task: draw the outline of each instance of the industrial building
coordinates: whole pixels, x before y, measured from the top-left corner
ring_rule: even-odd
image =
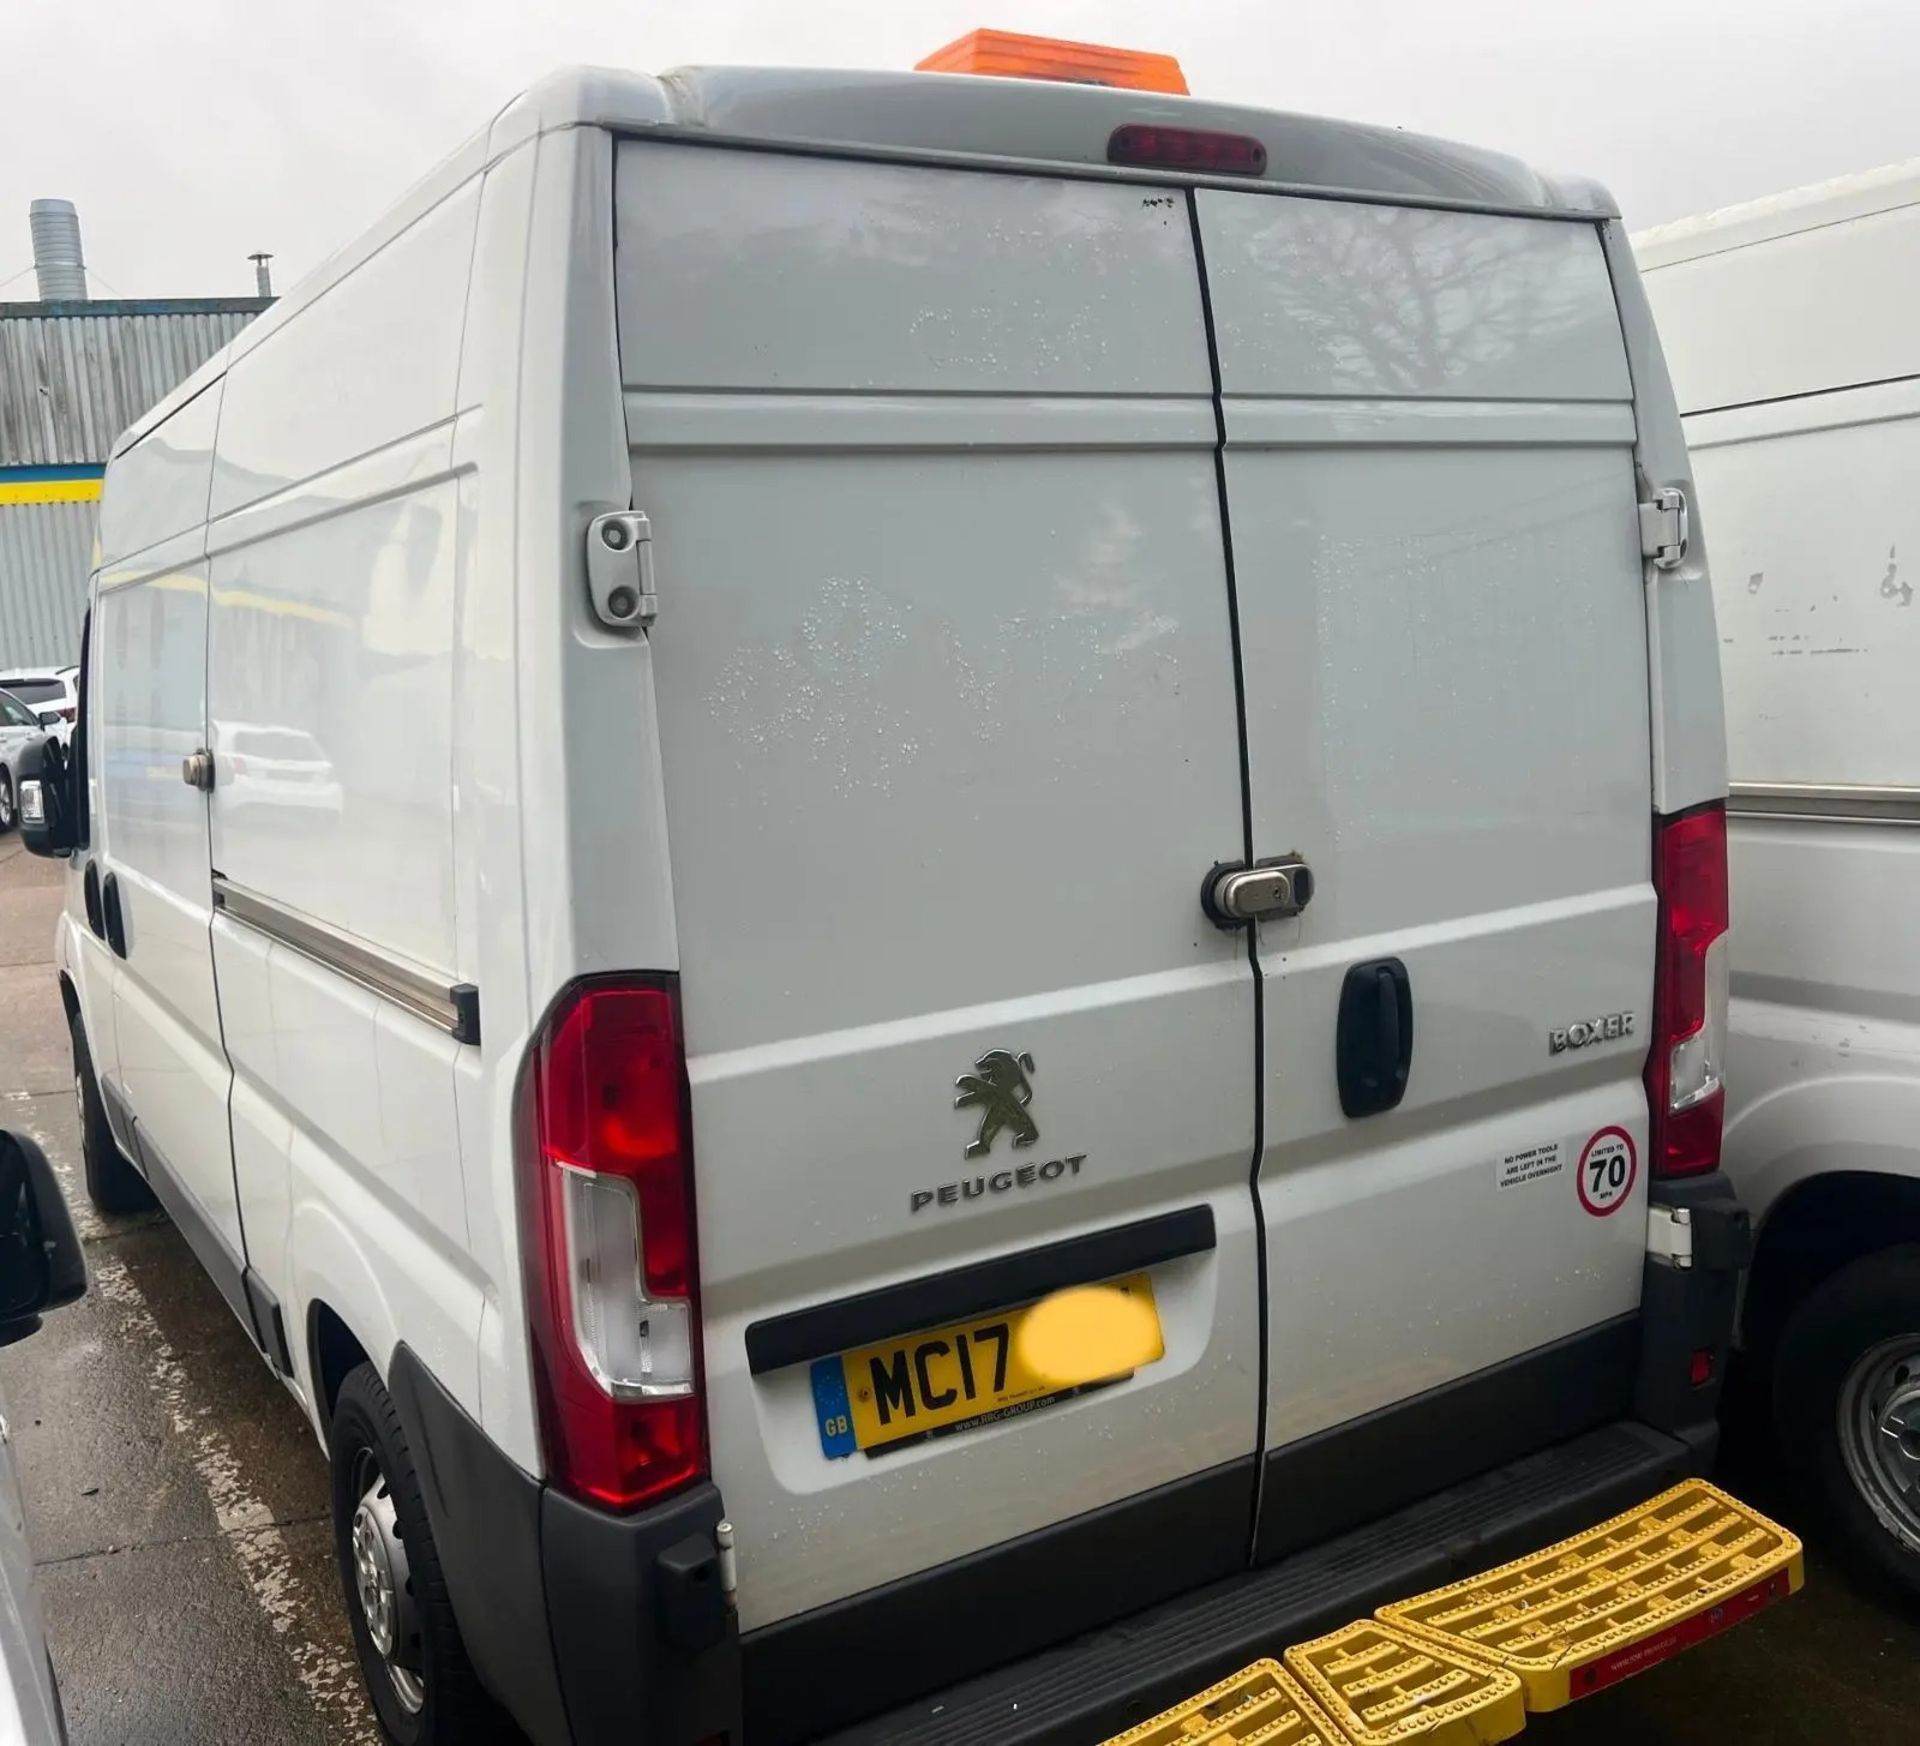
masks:
[[[111,446],[122,431],[226,343],[271,302],[263,258],[255,298],[90,300],[77,219],[67,201],[34,201],[30,215],[39,300],[0,304],[0,667],[65,664],[77,660],[104,468]]]

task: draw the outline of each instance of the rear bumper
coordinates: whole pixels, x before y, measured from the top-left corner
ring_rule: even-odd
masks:
[[[1676,1191],[1695,1226],[1695,1265],[1681,1270],[1649,1259],[1636,1346],[1562,1376],[1528,1365],[1523,1381],[1547,1384],[1579,1419],[1523,1418],[1531,1453],[1502,1446],[1484,1378],[1469,1379],[1474,1423],[1451,1423],[1433,1401],[1409,1403],[1399,1429],[1431,1451],[1423,1471],[1445,1487],[1415,1500],[1398,1469],[1358,1462],[1345,1468],[1359,1496],[1323,1489],[1312,1534],[1303,1522],[1246,1569],[1248,1476],[1241,1463],[740,1640],[720,1592],[714,1537],[724,1506],[710,1483],[628,1519],[575,1505],[510,1463],[404,1346],[395,1355],[389,1387],[408,1432],[456,1612],[476,1669],[538,1746],[661,1746],[921,1743],[925,1746],[1085,1746],[1151,1715],[1254,1660],[1412,1594],[1475,1573],[1591,1525],[1712,1464],[1715,1414],[1746,1222],[1719,1176]],[[950,1647],[961,1637],[979,1675],[954,1681]],[[1711,1380],[1694,1381],[1695,1358],[1712,1354]],[[1036,1626],[1028,1601],[1055,1597]],[[1596,1361],[1618,1343],[1597,1333]]]

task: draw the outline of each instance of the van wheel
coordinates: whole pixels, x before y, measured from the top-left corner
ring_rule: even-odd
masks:
[[[129,1214],[149,1210],[156,1204],[151,1189],[119,1147],[108,1122],[80,1016],[76,1013],[69,1022],[85,1181],[89,1200],[100,1213]]]
[[[1775,1366],[1775,1431],[1780,1447],[1813,1504],[1835,1529],[1842,1549],[1869,1577],[1920,1598],[1920,1246],[1903,1246],[1873,1254],[1846,1266],[1810,1293],[1793,1311],[1784,1330]]]
[[[362,1676],[383,1732],[397,1746],[449,1746],[455,1742],[506,1742],[520,1738],[481,1686],[468,1660],[448,1596],[399,1414],[371,1365],[362,1363],[342,1382],[331,1420],[332,1507],[337,1555]]]

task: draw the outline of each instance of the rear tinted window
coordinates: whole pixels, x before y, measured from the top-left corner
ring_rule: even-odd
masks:
[[[4,689],[23,702],[30,704],[50,702],[65,702],[67,689],[58,679],[14,679],[0,678],[0,689]]]

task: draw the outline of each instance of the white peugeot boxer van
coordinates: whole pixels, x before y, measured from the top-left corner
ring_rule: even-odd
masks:
[[[1594,1521],[1706,1462],[1745,1226],[1719,1171],[1724,758],[1714,618],[1680,427],[1625,235],[1601,190],[1418,136],[1112,87],[908,73],[576,71],[539,85],[123,437],[108,468],[73,783],[50,766],[31,840],[72,856],[59,952],[96,1196],[158,1195],[315,1424],[333,1462],[340,1559],[372,1701],[395,1742],[475,1740],[502,1710],[535,1742],[1091,1741],[1312,1630]],[[1031,1361],[1025,1307],[1087,1281],[1121,1281],[1152,1335],[1123,1373],[1064,1377]]]
[[[1742,1316],[1742,1341],[1771,1390],[1777,1439],[1862,1562],[1920,1595],[1920,933],[1912,903],[1920,820],[1920,331],[1908,291],[1920,266],[1920,162],[1909,162],[1668,226],[1634,239],[1669,354],[1716,539],[1733,795],[1734,910],[1728,1167],[1758,1226],[1757,1253]]]

